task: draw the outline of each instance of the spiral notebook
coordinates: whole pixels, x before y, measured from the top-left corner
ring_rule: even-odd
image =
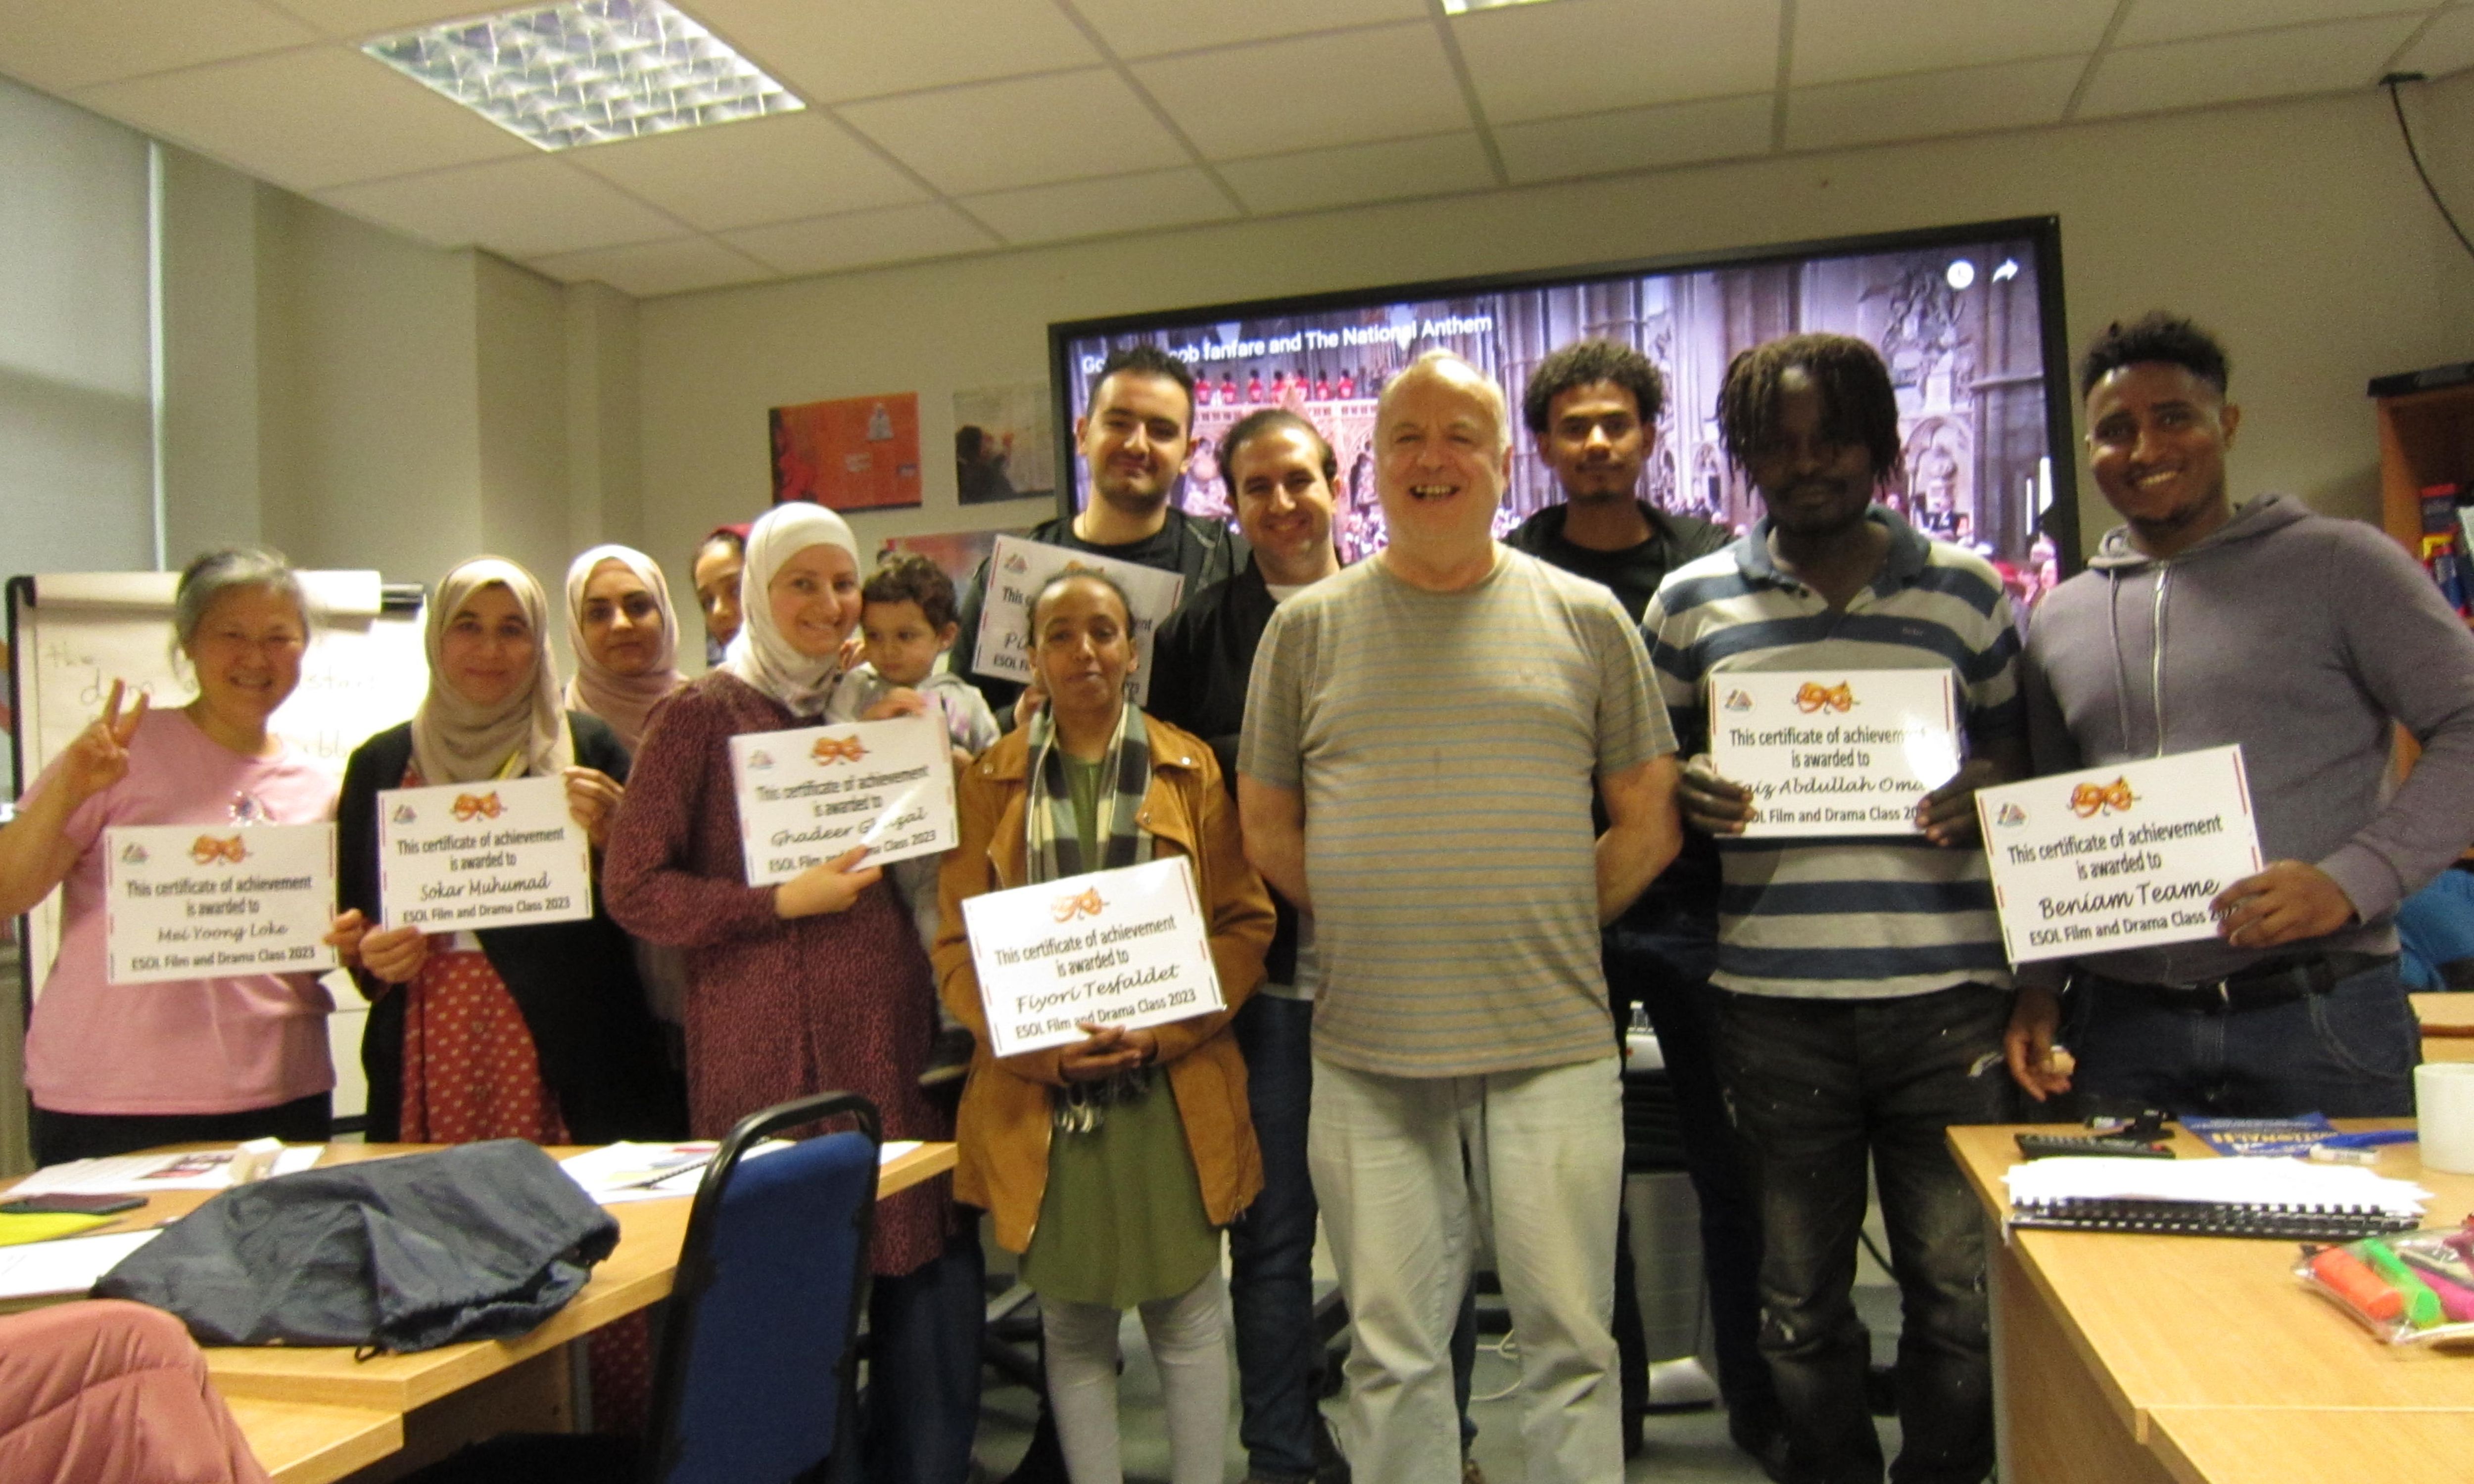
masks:
[[[2012,1208],[2008,1227],[2307,1240],[2350,1240],[2377,1233],[2412,1230],[2422,1224],[2422,1205],[2431,1194],[2408,1182],[2385,1178],[2366,1168],[2279,1160],[2209,1160],[2170,1161],[2108,1158],[2034,1161],[2012,1167],[2005,1178]]]

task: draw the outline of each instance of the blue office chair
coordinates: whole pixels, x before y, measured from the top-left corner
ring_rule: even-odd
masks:
[[[721,1142],[695,1194],[655,1362],[651,1419],[640,1448],[635,1439],[594,1434],[509,1434],[471,1447],[406,1478],[401,1484],[604,1484],[632,1478],[645,1484],[775,1484],[853,1474],[857,1333],[869,1281],[868,1255],[878,1180],[881,1121],[875,1106],[857,1094],[828,1092],[777,1105],[741,1119]],[[767,1137],[785,1129],[846,1117],[856,1129],[814,1137],[751,1161],[745,1156]]]
[[[880,1119],[874,1105],[855,1094],[828,1093],[780,1104],[743,1118],[724,1139],[695,1194],[657,1360],[643,1476],[655,1484],[735,1484],[792,1480],[828,1462],[851,1435],[856,1400],[856,1340],[869,1276],[868,1253],[879,1169]],[[847,1115],[857,1129],[816,1137],[748,1161],[746,1152],[777,1131]]]

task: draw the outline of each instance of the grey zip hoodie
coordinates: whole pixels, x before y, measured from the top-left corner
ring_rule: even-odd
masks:
[[[2087,570],[2052,590],[2029,623],[2022,676],[2038,775],[2241,743],[2266,860],[2301,859],[2328,873],[2355,905],[2361,922],[2324,937],[2264,950],[2233,949],[2214,940],[2085,956],[2082,966],[2123,980],[2180,983],[2217,978],[2266,959],[2321,950],[2394,952],[2393,908],[2474,842],[2474,637],[2412,557],[2372,525],[2316,515],[2290,498],[2268,493],[2240,506],[2226,525],[2180,555],[2161,562],[2137,551],[2123,527],[2108,532]],[[2383,802],[2394,722],[2403,725],[2425,749],[2407,781]]]

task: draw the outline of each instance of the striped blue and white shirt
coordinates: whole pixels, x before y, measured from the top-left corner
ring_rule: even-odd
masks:
[[[1990,563],[1964,548],[1925,538],[1894,512],[1877,505],[1869,513],[1891,536],[1881,573],[1842,610],[1779,569],[1769,555],[1767,519],[1728,548],[1670,573],[1644,613],[1642,631],[1681,747],[1688,754],[1709,751],[1710,679],[1728,672],[1952,668],[1971,748],[2024,734],[2017,634],[2006,594]],[[1964,983],[2011,985],[1985,860],[1980,849],[1939,848],[1921,836],[1723,840],[1716,985],[1736,992],[1804,998],[1882,998],[1926,993]]]

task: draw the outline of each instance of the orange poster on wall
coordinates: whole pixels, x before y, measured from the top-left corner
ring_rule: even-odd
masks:
[[[770,409],[774,503],[804,499],[840,511],[920,505],[922,497],[917,395],[906,393],[822,401]]]

